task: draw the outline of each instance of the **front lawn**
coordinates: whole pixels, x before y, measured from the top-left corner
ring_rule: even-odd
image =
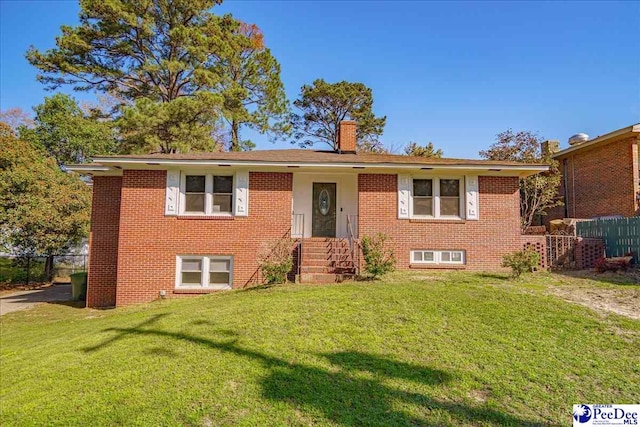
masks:
[[[230,292],[113,310],[89,310],[51,304],[1,317],[0,418],[3,425],[199,425],[203,426],[236,425],[256,426],[273,425],[569,425],[574,403],[640,403],[640,321],[596,311],[546,292],[549,284],[564,280],[553,275],[541,274],[513,283],[499,276],[464,273],[394,275],[384,281],[321,286],[286,285],[264,289]],[[577,278],[595,289],[613,286]],[[626,286],[636,292],[640,287]]]

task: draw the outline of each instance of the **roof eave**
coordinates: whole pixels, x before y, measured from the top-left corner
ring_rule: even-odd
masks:
[[[577,145],[571,146],[563,150],[557,152],[553,154],[553,158],[561,157],[572,152],[582,149],[596,145],[605,141],[617,138],[628,133],[630,134],[635,133],[640,133],[640,123],[638,124],[632,125],[597,137],[593,139]]]
[[[99,176],[118,176],[122,174],[122,172],[119,168],[101,165],[102,164],[95,164],[68,165],[64,165],[66,170],[77,173],[82,175]]]
[[[361,162],[302,162],[239,160],[213,159],[174,159],[110,157],[106,158],[94,157],[95,163],[102,166],[126,164],[139,165],[143,164],[153,166],[181,166],[185,165],[200,166],[264,166],[297,167],[354,167],[401,168],[431,167],[436,168],[471,168],[490,169],[494,168],[520,170],[548,170],[549,165],[541,164],[514,164],[488,163],[484,164],[474,163],[462,163],[456,164],[435,162],[431,163]],[[76,165],[80,166],[92,166],[90,165]]]
[[[366,169],[407,170],[428,170],[432,172],[443,171],[460,171],[483,172],[493,175],[514,176],[525,177],[550,170],[548,165],[533,165],[529,164],[517,165],[485,164],[464,163],[458,164],[434,163],[363,163],[347,162],[339,163],[279,162],[227,160],[219,160],[151,159],[140,159],[109,157],[94,157],[96,163],[88,165],[70,165],[68,169],[81,174],[115,176],[122,174],[122,169],[138,168],[142,165],[144,169],[192,167],[214,167],[219,166],[242,167],[275,168],[334,169]]]

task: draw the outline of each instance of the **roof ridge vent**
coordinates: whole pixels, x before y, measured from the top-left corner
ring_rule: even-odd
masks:
[[[569,138],[568,142],[570,146],[575,146],[583,143],[589,140],[589,136],[585,133],[577,133]]]

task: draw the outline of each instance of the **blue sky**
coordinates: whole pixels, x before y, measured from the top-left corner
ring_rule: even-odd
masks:
[[[282,65],[282,77],[289,99],[296,99],[300,86],[315,79],[360,81],[373,88],[375,113],[387,116],[387,125],[382,139],[387,146],[398,148],[410,141],[431,142],[444,149],[445,156],[474,158],[495,140],[495,134],[508,128],[537,131],[546,138],[559,139],[564,147],[569,136],[582,131],[594,136],[640,122],[640,2],[377,2],[229,1],[214,10],[260,26],[264,32],[266,42]],[[29,111],[48,94],[35,79],[36,71],[23,58],[29,44],[44,49],[54,46],[60,25],[77,23],[78,4],[74,1],[0,1],[0,105],[2,109],[17,106]],[[269,149],[275,146],[262,137],[251,135],[258,148]],[[274,147],[287,148],[290,144],[280,143]],[[91,94],[76,94],[81,100]]]

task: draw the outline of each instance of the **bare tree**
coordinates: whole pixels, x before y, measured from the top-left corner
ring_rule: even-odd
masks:
[[[528,131],[515,132],[509,128],[508,130],[498,134],[495,143],[486,150],[480,151],[480,155],[484,158],[492,160],[509,161],[516,161],[526,163],[541,163],[550,165],[550,171],[520,179],[520,204],[521,224],[523,232],[531,225],[536,215],[546,215],[546,210],[563,204],[556,196],[561,180],[561,176],[558,166],[558,162],[553,159],[549,153],[542,153],[540,143],[544,140],[538,134]]]

